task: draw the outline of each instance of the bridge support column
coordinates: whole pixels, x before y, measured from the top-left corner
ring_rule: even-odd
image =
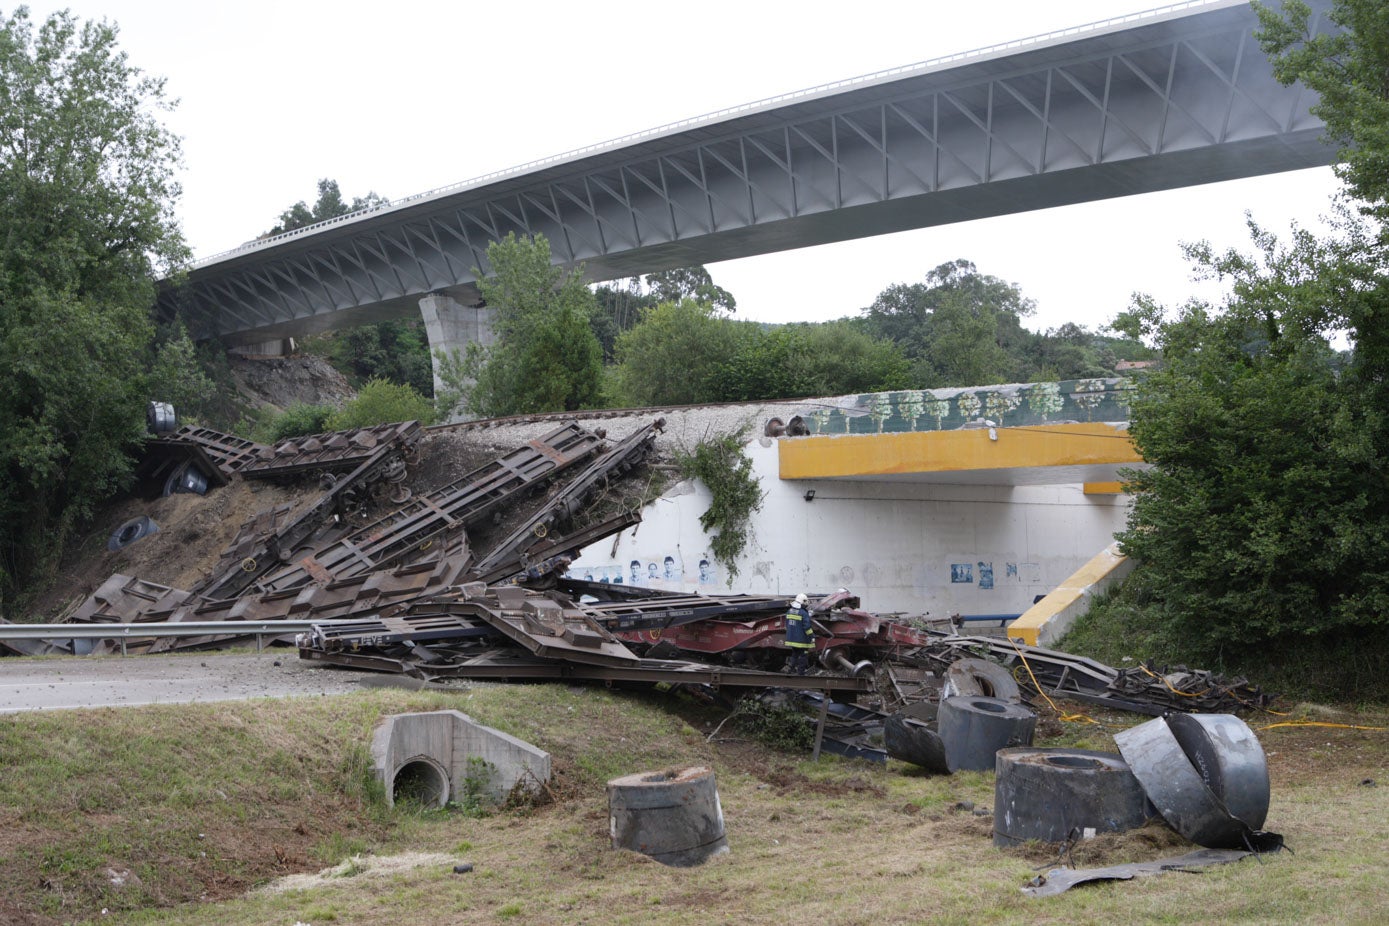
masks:
[[[444,293],[430,293],[420,299],[420,310],[426,328],[434,373],[434,385],[437,396],[443,385],[440,376],[440,364],[437,352],[441,350],[448,356],[456,351],[461,355],[465,354],[469,343],[475,342],[485,348],[496,342],[493,327],[496,309],[478,306],[466,306]],[[464,415],[455,411],[450,420],[463,420]]]

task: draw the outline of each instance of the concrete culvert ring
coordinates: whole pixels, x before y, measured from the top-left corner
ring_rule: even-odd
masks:
[[[941,701],[938,711],[937,731],[944,746],[949,771],[972,770],[986,771],[995,768],[995,754],[1002,748],[1031,745],[1037,719],[1035,713],[1025,706],[994,698],[982,697],[953,697]]]
[[[688,867],[700,864],[714,856],[729,851],[713,770],[706,767],[696,766],[655,772],[642,772],[608,781],[610,829],[613,846],[638,852],[666,865]]]
[[[107,544],[108,551],[117,551],[159,530],[158,524],[147,516],[141,516],[130,520],[121,525],[111,534]]]
[[[1144,826],[1153,813],[1139,782],[1121,756],[1109,753],[1072,749],[1010,748],[997,752],[993,842],[995,846],[1012,846],[1031,840],[1053,843]]]
[[[447,805],[450,798],[450,785],[447,773],[436,761],[424,756],[416,756],[401,764],[392,777],[389,790],[392,807],[404,804],[425,808],[441,808]]]

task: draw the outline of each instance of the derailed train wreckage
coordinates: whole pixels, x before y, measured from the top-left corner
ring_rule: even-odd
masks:
[[[68,617],[73,623],[225,622],[227,632],[189,638],[125,636],[121,651],[155,651],[224,645],[246,639],[237,622],[289,619],[313,622],[294,642],[305,659],[423,678],[567,679],[848,694],[853,706],[811,699],[829,723],[831,748],[880,760],[890,753],[913,762],[924,731],[935,731],[942,696],[1048,695],[1158,715],[1168,711],[1231,711],[1262,701],[1241,679],[1228,683],[1207,673],[1164,673],[1145,666],[1120,671],[1087,659],[990,637],[964,636],[928,628],[922,620],[876,615],[844,588],[814,597],[811,607],[819,669],[807,677],[786,675],[783,621],[791,599],[782,596],[692,595],[574,579],[564,571],[582,548],[638,523],[640,506],[601,505],[607,486],[646,465],[664,421],[655,419],[618,441],[570,421],[433,491],[410,493],[404,475],[419,462],[422,429],[414,422],[297,438],[269,448],[202,428],[183,427],[152,439],[140,474],[169,493],[190,485],[224,485],[229,479],[316,480],[322,493],[295,512],[286,507],[260,512],[244,525],[209,576],[193,589],[175,589],[130,576],[113,575]],[[347,514],[372,499],[387,512],[357,528]],[[511,531],[476,550],[477,537],[504,520]]]
[[[970,769],[996,771],[994,842],[1001,847],[1032,839],[1057,842],[1139,826],[1156,813],[1183,836],[1208,848],[1173,861],[1183,866],[1219,863],[1281,846],[1281,837],[1260,830],[1268,805],[1268,775],[1259,743],[1233,712],[1266,704],[1268,699],[1243,680],[1149,666],[1117,669],[1074,655],[989,636],[966,636],[931,628],[924,620],[873,614],[846,588],[814,596],[810,602],[817,670],[805,676],[789,674],[783,621],[793,599],[767,595],[695,595],[576,579],[565,571],[583,548],[640,522],[640,504],[611,504],[609,487],[647,464],[664,421],[655,420],[614,441],[570,421],[430,492],[408,489],[406,475],[419,461],[422,429],[414,422],[299,438],[270,448],[198,427],[158,433],[139,472],[148,488],[201,493],[234,479],[316,480],[322,493],[305,504],[261,511],[246,522],[205,579],[192,589],[179,589],[114,574],[68,617],[69,623],[120,625],[122,632],[89,651],[149,652],[221,646],[249,639],[248,626],[291,620],[310,629],[284,638],[306,661],[407,675],[432,683],[456,679],[587,681],[656,684],[719,698],[725,690],[775,699],[817,716],[816,748],[881,762],[890,756],[941,774]],[[1121,754],[1031,747],[1038,716],[1028,705],[1060,698],[1148,714],[1159,718],[1116,737]],[[1024,890],[1039,896],[1090,880],[1152,873],[1124,867],[1087,872],[1053,871]],[[118,529],[111,543],[129,543],[158,528],[144,520]],[[46,644],[9,647],[24,653],[78,649],[60,634]],[[182,623],[203,636],[139,635],[141,625],[169,628]],[[372,503],[379,515],[354,528]]]

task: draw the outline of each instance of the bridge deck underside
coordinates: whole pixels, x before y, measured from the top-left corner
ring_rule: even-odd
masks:
[[[195,335],[245,342],[310,332],[409,310],[429,292],[446,292],[467,301],[475,295],[476,267],[487,273],[486,246],[510,233],[547,236],[558,264],[584,263],[591,279],[603,279],[997,215],[1327,164],[1336,152],[1319,139],[1324,127],[1308,110],[1315,99],[1306,89],[1279,85],[1255,39],[1253,13],[1241,4],[816,96],[641,141],[483,185],[421,199],[197,267],[181,292],[166,292],[161,303],[167,313],[179,306]]]

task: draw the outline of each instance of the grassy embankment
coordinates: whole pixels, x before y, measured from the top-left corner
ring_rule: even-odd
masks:
[[[1389,919],[1389,771],[1389,732],[1320,727],[1261,730],[1274,780],[1269,828],[1283,832],[1295,852],[1209,871],[1084,887],[1045,901],[1027,898],[1017,889],[1057,860],[1051,846],[1002,851],[991,847],[991,820],[956,807],[963,800],[991,808],[994,776],[984,772],[932,778],[901,762],[878,767],[830,758],[815,764],[743,742],[706,742],[705,731],[721,719],[677,700],[555,685],[478,687],[462,695],[381,691],[326,698],[0,716],[0,921],[21,923],[254,924],[542,923],[814,923],[1383,922]],[[474,817],[459,811],[387,810],[370,778],[367,745],[374,722],[387,713],[455,707],[552,752],[557,770],[553,804]],[[671,869],[608,846],[605,783],[611,777],[676,764],[712,764],[716,772],[732,853],[695,869]],[[1074,852],[1077,865],[1104,865],[1180,854],[1190,848],[1163,827],[1154,827],[1085,844]],[[1144,718],[1099,715],[1103,725],[1046,723],[1051,742],[1109,750],[1112,733]],[[1335,718],[1383,725],[1383,715]],[[470,874],[453,874],[454,863],[474,863]],[[329,874],[276,880],[334,866]]]

